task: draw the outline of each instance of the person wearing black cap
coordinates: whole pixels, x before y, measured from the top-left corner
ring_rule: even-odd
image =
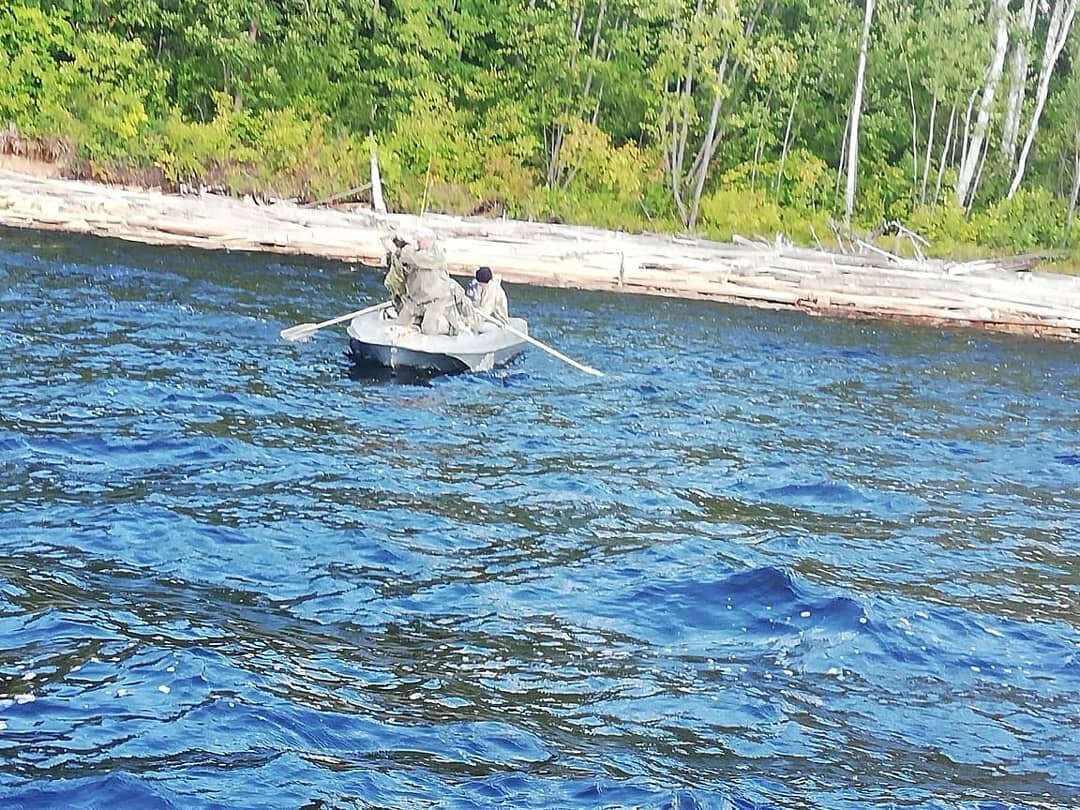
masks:
[[[493,273],[490,267],[482,266],[477,269],[474,279],[470,282],[467,292],[468,297],[477,311],[482,315],[490,316],[500,321],[506,321],[509,317],[507,296],[501,285],[501,279]]]

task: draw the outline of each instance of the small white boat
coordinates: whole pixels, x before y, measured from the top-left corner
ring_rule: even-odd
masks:
[[[441,373],[480,372],[503,366],[523,351],[527,343],[528,325],[523,318],[510,318],[508,328],[491,324],[474,333],[457,336],[423,334],[416,328],[396,324],[393,310],[388,307],[358,315],[351,320],[347,329],[350,353],[355,360],[374,362],[392,369]]]

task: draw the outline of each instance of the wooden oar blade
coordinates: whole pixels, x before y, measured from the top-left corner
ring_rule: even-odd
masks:
[[[485,313],[481,313],[484,318],[490,322],[497,325],[557,358],[586,373],[594,376],[603,377],[603,372],[579,362],[569,357],[526,333],[516,329],[507,322]]]
[[[293,341],[302,340],[309,337],[315,332],[325,327],[338,324],[369,313],[386,309],[392,306],[392,302],[389,301],[367,307],[363,309],[343,315],[318,323],[303,323],[281,330],[280,335],[283,339]]]
[[[317,324],[313,323],[304,323],[281,330],[280,337],[289,341],[297,341],[309,338],[318,328]]]

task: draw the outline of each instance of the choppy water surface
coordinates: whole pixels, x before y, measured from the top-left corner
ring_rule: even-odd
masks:
[[[301,346],[278,340],[284,325],[330,317],[380,299],[380,275],[313,261],[166,250],[45,234],[0,232],[0,805],[7,807],[865,807],[1080,807],[1080,563],[1080,366],[1077,347],[969,332],[830,321],[696,303],[511,287],[512,304],[540,338],[611,373],[596,381],[535,350],[507,371],[409,385],[349,370],[340,326]]]

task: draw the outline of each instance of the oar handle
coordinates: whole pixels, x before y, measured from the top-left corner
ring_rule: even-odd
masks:
[[[388,301],[327,320],[314,325],[314,329],[319,329],[346,321],[390,306],[392,302]]]
[[[485,319],[505,329],[516,336],[543,350],[574,367],[588,374],[600,377],[605,375],[596,369],[578,362],[536,339],[526,333],[516,329],[507,322],[485,313],[481,313]]]
[[[280,335],[283,339],[292,341],[302,339],[325,327],[333,325],[376,311],[392,306],[392,302],[388,301],[318,323],[308,323],[300,324],[281,330]]]

